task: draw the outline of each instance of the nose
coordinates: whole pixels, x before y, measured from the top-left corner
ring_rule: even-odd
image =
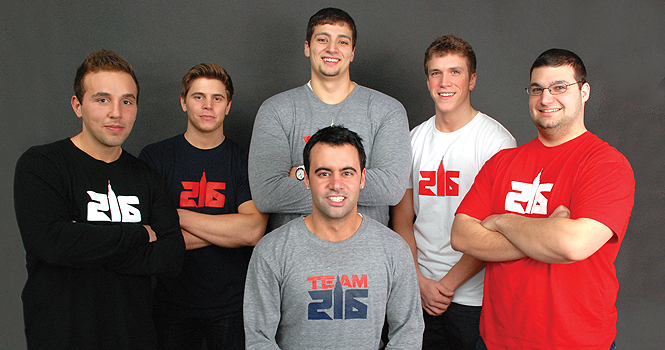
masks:
[[[203,108],[206,109],[211,109],[212,107],[212,99],[206,98],[205,98],[203,102]]]
[[[338,174],[332,174],[328,185],[330,189],[335,190],[340,190],[342,187],[343,189],[343,184],[341,176]]]
[[[554,100],[554,98],[549,89],[544,89],[542,95],[540,96],[541,102],[542,104],[546,104]]]
[[[328,42],[327,49],[329,52],[337,52],[337,45],[335,41],[333,40],[331,40]]]
[[[112,103],[112,108],[109,112],[109,117],[112,118],[119,118],[121,117],[122,101],[117,101],[114,103]]]
[[[450,78],[448,74],[444,72],[441,76],[441,86],[451,86],[452,84],[449,78]]]

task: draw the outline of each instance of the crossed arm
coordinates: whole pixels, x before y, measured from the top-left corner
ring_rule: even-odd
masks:
[[[613,237],[613,231],[603,224],[595,220],[587,218],[570,219],[570,212],[565,206],[560,206],[547,218],[532,218],[510,213],[490,215],[482,221],[465,214],[458,213],[454,219],[451,235],[451,242],[454,249],[486,261],[507,261],[516,260],[527,256],[533,259],[546,263],[566,264],[586,259],[594,253]]]
[[[268,215],[259,212],[251,199],[238,206],[238,213],[214,215],[199,213],[184,209],[178,209],[178,213],[180,218],[180,223],[187,250],[202,248],[211,244],[223,247],[232,248],[247,246],[254,246],[261,238],[265,231]]]
[[[466,254],[460,259],[442,279],[438,280],[430,279],[423,276],[419,269],[416,244],[415,239],[413,225],[415,214],[413,207],[413,189],[407,189],[401,201],[394,207],[393,216],[393,227],[396,232],[402,236],[409,246],[413,255],[419,284],[422,306],[428,314],[435,316],[440,315],[446,311],[451,302],[454,295],[454,291],[480,271],[485,266],[485,262]]]

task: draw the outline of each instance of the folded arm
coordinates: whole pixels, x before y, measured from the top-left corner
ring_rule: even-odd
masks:
[[[180,225],[183,230],[183,234],[188,249],[194,249],[199,248],[205,245],[212,244],[223,247],[232,248],[247,246],[254,246],[261,238],[265,231],[268,215],[259,212],[251,199],[241,204],[238,208],[238,213],[213,215],[194,212],[184,209],[178,209],[178,213],[180,218]]]
[[[487,229],[499,232],[508,240],[528,256],[541,262],[562,264],[575,262],[586,259],[603,246],[613,235],[613,231],[603,224],[595,220],[587,218],[569,219],[570,213],[567,208],[560,205],[549,218],[531,218],[509,213],[489,216],[482,221],[482,225]]]

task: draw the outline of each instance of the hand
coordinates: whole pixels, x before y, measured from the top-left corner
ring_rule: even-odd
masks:
[[[442,314],[446,311],[452,300],[454,293],[438,281],[422,277],[419,280],[421,299],[423,309],[429,314],[433,316],[438,316]]]
[[[550,218],[570,218],[570,210],[563,205],[559,205],[549,217]]]
[[[486,229],[492,231],[500,232],[498,228],[497,221],[502,215],[507,215],[505,214],[492,214],[481,221],[481,225]]]
[[[149,242],[153,242],[157,240],[156,234],[151,228],[149,225],[143,225],[146,230],[148,231],[149,237]]]
[[[297,180],[296,175],[296,169],[299,167],[295,166],[291,168],[289,173],[289,177],[290,177]]]

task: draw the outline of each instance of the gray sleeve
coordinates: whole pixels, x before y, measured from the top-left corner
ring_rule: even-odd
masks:
[[[279,324],[281,315],[280,306],[280,287],[277,277],[273,272],[269,265],[256,250],[252,255],[250,261],[245,284],[243,311],[246,346],[247,350],[260,349],[279,349],[275,337]]]
[[[271,103],[269,99],[260,108],[257,114],[253,129],[249,152],[248,169],[249,181],[253,200],[257,208],[263,213],[281,213],[308,214],[311,210],[311,195],[302,182],[288,176],[293,165],[291,157],[291,145],[285,130],[279,118],[280,114],[294,114],[292,106],[287,103],[283,104]]]
[[[390,99],[395,102],[390,104],[391,108],[381,124],[374,137],[371,155],[367,163],[365,188],[361,190],[358,204],[365,206],[375,206],[396,205],[402,199],[408,182],[411,160],[411,147],[407,116],[404,107],[395,100]]]
[[[423,313],[420,298],[420,293],[415,266],[412,255],[405,242],[402,241],[394,255],[394,273],[386,308],[386,317],[389,327],[389,331],[388,335],[389,341],[385,348],[386,350],[393,349],[420,349],[422,345],[422,339],[424,328]]]

